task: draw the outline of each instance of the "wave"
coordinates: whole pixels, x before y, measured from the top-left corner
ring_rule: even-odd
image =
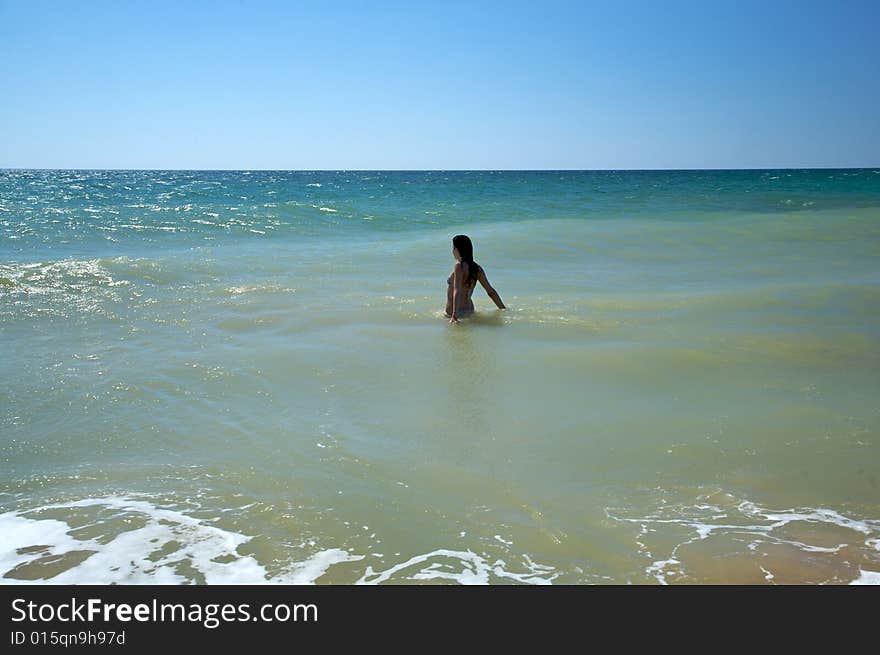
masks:
[[[251,537],[213,525],[213,520],[195,518],[177,510],[163,507],[146,499],[112,496],[54,504],[0,514],[0,534],[5,535],[0,551],[0,582],[8,584],[35,583],[58,584],[243,584],[314,584],[335,565],[362,561],[368,557],[338,548],[318,550],[302,560],[287,562],[282,571],[272,576],[254,555],[242,555],[239,550]],[[378,572],[368,565],[355,584],[373,584],[441,579],[462,584],[487,584],[494,581],[509,581],[527,584],[550,584],[557,575],[551,567],[535,563],[525,554],[521,571],[509,570],[503,560],[492,561],[471,551],[439,549],[417,556]]]
[[[28,317],[43,315],[69,317],[71,313],[87,314],[92,313],[107,315],[106,303],[119,301],[122,297],[120,290],[131,283],[113,275],[106,265],[106,261],[98,259],[83,260],[68,260],[15,264],[0,264],[0,297],[9,296],[18,302],[5,304],[0,316],[9,315],[22,315]]]
[[[649,561],[642,572],[661,584],[730,582],[752,584],[758,582],[793,584],[804,582],[866,584],[880,584],[880,520],[854,518],[827,508],[809,508],[769,509],[719,490],[699,495],[695,500],[676,503],[664,503],[654,511],[642,513],[620,508],[605,508],[606,517],[616,522],[637,525],[639,529],[634,540],[638,553]]]

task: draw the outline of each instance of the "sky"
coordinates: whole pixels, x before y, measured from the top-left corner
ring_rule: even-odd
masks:
[[[0,168],[278,169],[595,169],[867,167],[880,166],[880,1],[606,1],[405,2],[113,1],[0,0]]]

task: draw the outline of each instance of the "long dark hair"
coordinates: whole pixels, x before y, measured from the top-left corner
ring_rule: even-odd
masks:
[[[468,263],[468,275],[465,283],[468,287],[476,283],[479,271],[479,266],[473,259],[473,248],[472,243],[469,237],[465,235],[455,235],[452,240],[453,245],[459,252],[462,261]]]

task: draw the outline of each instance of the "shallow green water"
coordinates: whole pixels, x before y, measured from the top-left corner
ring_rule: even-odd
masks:
[[[353,582],[628,583],[876,582],[880,566],[880,170],[551,173],[322,173],[0,172],[0,575],[3,582]],[[499,313],[481,290],[474,292],[478,315],[451,328],[443,318],[446,278],[452,266],[450,237],[463,231],[473,237],[476,257],[510,309]]]

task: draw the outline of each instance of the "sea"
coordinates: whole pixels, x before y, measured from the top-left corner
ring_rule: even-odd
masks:
[[[295,583],[300,584],[880,584],[880,169],[810,170],[566,171],[214,171],[0,170],[0,582],[7,584]],[[445,317],[446,281],[454,265],[451,238],[470,235],[476,259],[507,307],[499,311],[479,285],[473,295],[477,313],[452,326]]]

